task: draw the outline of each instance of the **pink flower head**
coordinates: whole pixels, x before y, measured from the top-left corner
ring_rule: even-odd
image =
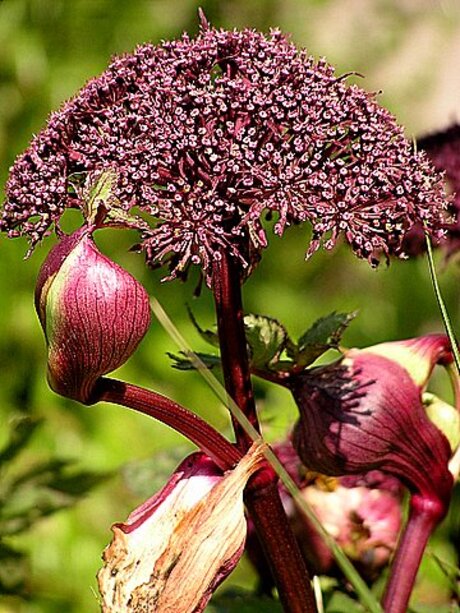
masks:
[[[401,240],[414,223],[423,222],[435,238],[442,233],[445,203],[443,184],[424,153],[415,153],[392,115],[377,104],[375,97],[337,75],[323,59],[316,61],[302,49],[298,49],[276,29],[266,35],[252,30],[228,31],[211,28],[204,19],[198,37],[139,46],[133,53],[116,58],[102,75],[90,81],[80,92],[53,115],[11,169],[1,227],[11,237],[26,233],[34,246],[57,223],[67,207],[82,207],[79,183],[109,168],[116,170],[118,180],[113,192],[120,208],[127,212],[135,205],[158,221],[143,233],[142,245],[152,266],[167,262],[174,276],[199,263],[209,278],[211,264],[223,249],[248,268],[253,254],[267,244],[261,221],[265,211],[275,213],[275,233],[282,234],[287,225],[308,221],[314,230],[308,256],[322,244],[330,249],[342,233],[357,255],[376,265],[380,253],[401,255]]]
[[[402,520],[402,509],[403,487],[399,480],[376,470],[364,474],[334,478],[310,472],[303,464],[290,442],[290,438],[272,447],[278,458],[298,486],[302,496],[334,540],[341,546],[346,554],[359,569],[362,575],[374,580],[381,570],[388,562],[395,548]],[[325,575],[334,575],[338,569],[332,552],[314,526],[297,506],[284,486],[280,482],[279,489],[283,505],[308,567],[312,574]],[[257,571],[265,591],[269,592],[273,585],[273,580],[256,535],[254,526],[250,523],[246,552]]]
[[[379,469],[397,477],[412,491],[437,504],[439,518],[445,514],[450,500],[452,479],[447,466],[452,453],[448,439],[428,418],[423,403],[422,394],[435,363],[447,363],[452,360],[447,337],[443,335],[432,335],[418,339],[382,344],[362,350],[353,349],[345,353],[344,359],[333,364],[313,369],[293,378],[291,388],[301,415],[294,432],[294,445],[306,467],[331,476],[364,473],[374,469]]]
[[[342,477],[329,489],[313,483],[302,490],[302,496],[311,507],[325,528],[365,576],[374,578],[380,569],[387,564],[396,546],[402,521],[402,497],[401,486],[397,492],[386,489],[385,483],[370,485],[365,482],[365,478],[361,478],[361,484],[356,477],[354,483],[347,477]],[[310,562],[320,574],[330,573],[335,564],[333,556],[318,535],[314,533],[314,529],[297,511],[296,524],[296,533],[306,555],[310,557]],[[310,541],[311,552],[308,551]]]

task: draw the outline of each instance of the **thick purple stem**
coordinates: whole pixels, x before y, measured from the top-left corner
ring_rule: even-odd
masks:
[[[242,456],[236,447],[211,426],[197,415],[168,398],[150,390],[110,378],[100,378],[95,387],[91,399],[90,404],[102,401],[113,403],[127,407],[156,419],[177,431],[194,443],[216,463],[222,470],[227,470],[235,466]]]
[[[266,468],[262,469],[251,479],[245,492],[245,502],[255,526],[263,549],[267,557],[284,609],[292,613],[314,613],[316,609],[314,597],[306,567],[295,538],[291,530],[278,493],[276,474],[267,462]],[[228,254],[221,250],[221,259],[216,260],[213,269],[213,287],[217,316],[222,365],[227,392],[244,413],[256,430],[260,431],[251,382],[246,340],[244,329],[240,271],[238,266]],[[237,422],[233,420],[238,448],[245,453],[250,446],[252,441]]]
[[[226,253],[221,252],[222,258],[215,263],[213,271],[213,289],[216,308],[222,366],[226,389],[229,395],[237,404],[257,431],[260,430],[254,401],[244,327],[242,300],[239,269],[230,257]],[[243,451],[247,451],[251,445],[251,439],[237,421],[233,418],[233,424],[238,447]]]
[[[409,517],[405,528],[400,538],[391,569],[390,575],[382,602],[385,613],[406,613],[413,588],[426,545],[433,531],[445,514],[444,506],[439,501],[426,498],[420,495],[413,495],[411,500]]]

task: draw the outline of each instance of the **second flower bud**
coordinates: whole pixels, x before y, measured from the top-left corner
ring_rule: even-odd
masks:
[[[62,240],[51,250],[40,271],[35,292],[35,302],[38,315],[46,337],[48,348],[48,378],[51,389],[62,395],[86,403],[91,403],[91,394],[97,379],[121,366],[133,353],[144,336],[150,324],[149,298],[143,286],[129,273],[100,253],[88,229],[82,228]]]

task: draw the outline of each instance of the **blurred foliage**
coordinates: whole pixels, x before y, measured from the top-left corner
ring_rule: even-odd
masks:
[[[368,90],[385,89],[381,99],[407,128],[411,136],[441,127],[459,115],[460,86],[457,64],[460,47],[460,8],[457,0],[253,0],[178,0],[174,3],[163,0],[0,0],[0,183],[4,186],[9,166],[54,109],[93,76],[105,69],[111,55],[131,50],[137,43],[175,37],[185,30],[197,32],[196,10],[200,3],[212,23],[225,27],[280,27],[317,56],[326,55],[342,74],[353,69],[367,76],[360,84]],[[14,583],[12,566],[20,579],[23,552],[27,554],[29,600],[0,597],[0,612],[51,613],[88,613],[98,610],[95,576],[103,547],[110,541],[110,523],[124,519],[141,499],[160,485],[150,470],[157,461],[148,459],[160,451],[166,459],[173,451],[173,461],[165,461],[166,471],[189,451],[182,438],[165,427],[125,409],[102,405],[83,407],[54,395],[47,387],[45,375],[45,347],[33,308],[33,289],[38,268],[54,239],[49,239],[25,263],[22,259],[26,250],[25,240],[9,241],[0,236],[0,409],[1,413],[0,448],[5,449],[10,436],[9,421],[19,413],[25,421],[16,423],[16,441],[41,420],[40,428],[30,437],[20,456],[18,479],[30,472],[19,488],[14,512],[34,508],[41,520],[10,536],[0,551],[0,567]],[[343,248],[317,255],[306,265],[302,258],[309,238],[305,228],[290,228],[282,240],[274,236],[258,268],[245,286],[245,306],[248,312],[263,313],[284,323],[295,339],[325,313],[359,311],[359,317],[345,333],[342,343],[358,346],[442,330],[424,258],[390,265],[374,271]],[[204,416],[223,432],[229,428],[226,413],[197,373],[173,370],[165,352],[178,351],[164,331],[155,323],[136,354],[117,376],[165,393]],[[198,350],[207,350],[189,319],[185,305],[193,300],[193,312],[204,328],[214,325],[213,299],[205,289],[196,301],[192,297],[199,278],[193,274],[187,283],[160,284],[161,272],[147,271],[140,256],[128,252],[136,233],[116,233],[108,229],[97,238],[102,250],[134,274],[158,298],[180,330]],[[296,413],[287,391],[257,380],[254,390],[263,416],[269,417],[265,432],[271,441],[282,437]],[[414,611],[449,610],[450,579],[427,557],[414,600]],[[457,565],[459,500],[456,495],[449,518],[433,540],[432,549],[443,561]],[[459,321],[458,267],[437,254],[441,284],[456,329]],[[92,485],[90,474],[116,471],[119,476],[101,484],[72,509],[45,517],[47,505],[73,503],[78,487],[70,475],[87,475],[86,487]],[[256,580],[248,562],[244,561],[223,588],[253,589]],[[432,391],[447,399],[447,380],[439,376]],[[328,602],[328,611],[352,610],[336,596]],[[231,611],[228,595],[210,610]],[[78,225],[79,217],[71,212],[66,222],[69,228]],[[1,492],[12,483],[2,474]],[[47,465],[51,458],[61,458],[62,464]]]
[[[9,426],[9,438],[0,452],[0,579],[0,593],[25,598],[33,597],[29,590],[29,574],[27,554],[9,545],[11,537],[21,534],[30,529],[41,519],[50,516],[59,511],[70,507],[108,476],[87,470],[69,471],[72,461],[54,458],[31,462],[20,457],[42,421],[23,414],[11,418]]]

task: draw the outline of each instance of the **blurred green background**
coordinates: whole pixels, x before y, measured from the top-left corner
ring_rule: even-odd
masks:
[[[361,85],[370,91],[383,90],[380,99],[406,127],[409,138],[437,129],[460,117],[460,9],[457,0],[225,0],[129,0],[0,0],[0,185],[4,185],[10,165],[44,123],[48,114],[92,77],[104,69],[112,55],[129,51],[138,43],[177,37],[183,30],[197,31],[197,7],[201,5],[212,23],[227,28],[248,26],[264,30],[276,25],[316,56],[326,56],[342,73],[354,70],[366,76]],[[8,544],[29,554],[28,601],[0,596],[0,612],[90,612],[98,610],[95,578],[102,550],[111,538],[110,524],[123,519],[142,499],[159,487],[166,473],[152,483],[151,455],[163,451],[166,467],[172,467],[191,447],[164,426],[116,406],[83,407],[52,394],[45,381],[46,350],[32,304],[36,273],[54,239],[49,239],[25,262],[26,241],[8,241],[2,236],[0,240],[0,445],[6,442],[11,422],[19,414],[44,419],[17,461],[19,473],[55,457],[73,462],[74,471],[93,471],[110,476],[75,506],[34,523],[32,529],[8,538]],[[291,229],[282,240],[273,237],[261,264],[245,287],[245,309],[279,318],[294,336],[304,331],[314,319],[334,310],[359,310],[359,316],[344,337],[347,344],[360,346],[442,330],[425,259],[393,263],[374,272],[344,248],[318,254],[307,264],[302,260],[308,238],[306,228]],[[165,353],[176,349],[156,321],[137,353],[117,375],[166,394],[200,413],[222,430],[229,428],[225,411],[197,374],[174,372]],[[193,274],[188,283],[160,284],[161,274],[147,271],[140,256],[127,252],[136,235],[117,232],[117,246],[109,230],[98,241],[105,252],[133,273],[164,306],[175,323],[196,349],[205,349],[188,320],[185,304],[191,303],[200,323],[210,326],[214,323],[212,301],[206,289],[198,300],[192,298],[197,279]],[[447,609],[447,584],[431,562],[426,563],[414,610]],[[268,414],[280,413],[287,417],[268,426],[267,434],[272,440],[284,435],[283,423],[296,414],[286,393],[256,382],[259,405]],[[459,323],[458,267],[453,261],[447,265],[438,253],[441,285],[455,326]],[[253,587],[255,578],[247,562],[230,578],[234,585]],[[443,530],[436,540],[440,553],[456,561]],[[444,392],[447,383],[441,378],[435,385]]]

